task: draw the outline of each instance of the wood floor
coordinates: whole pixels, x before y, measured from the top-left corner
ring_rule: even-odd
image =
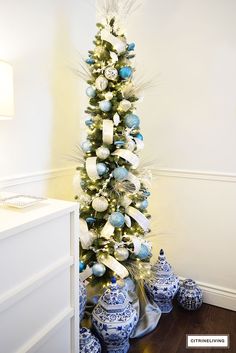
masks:
[[[199,353],[236,353],[236,312],[205,304],[203,304],[199,310],[194,312],[188,312],[176,305],[170,314],[163,314],[155,331],[140,339],[135,339],[131,340],[131,348],[129,353]],[[230,349],[186,349],[186,333],[195,334],[230,334]]]

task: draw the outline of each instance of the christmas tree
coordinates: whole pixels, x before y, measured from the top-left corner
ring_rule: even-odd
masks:
[[[83,153],[83,164],[77,168],[78,172],[74,182],[80,185],[80,191],[76,197],[80,204],[81,229],[80,234],[80,270],[91,269],[90,281],[96,284],[97,280],[107,282],[114,275],[119,278],[130,276],[138,281],[148,275],[150,270],[151,246],[146,237],[150,230],[150,216],[147,209],[150,192],[147,185],[145,170],[140,167],[140,151],[144,148],[143,137],[140,131],[140,119],[136,112],[136,104],[139,99],[140,84],[134,82],[135,70],[133,63],[135,44],[128,42],[116,18],[108,8],[105,21],[97,24],[98,31],[94,40],[94,49],[89,51],[83,67],[88,85],[86,93],[89,98],[89,104],[85,112],[86,116],[87,138],[81,145]],[[126,1],[130,8],[133,1]],[[113,1],[113,7],[118,5]]]

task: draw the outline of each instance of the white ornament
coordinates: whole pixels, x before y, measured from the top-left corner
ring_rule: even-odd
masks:
[[[99,147],[96,151],[96,154],[98,158],[102,159],[106,159],[110,154],[110,153],[109,149],[103,146]]]
[[[92,201],[92,205],[93,209],[97,211],[98,212],[104,212],[108,207],[108,202],[106,198],[102,196],[101,197],[97,197]]]
[[[101,76],[98,77],[95,82],[95,87],[100,91],[102,91],[106,89],[108,85],[108,81],[105,77],[101,75]]]
[[[125,261],[129,256],[129,252],[127,248],[123,247],[120,247],[116,249],[114,253],[115,258],[119,261]]]
[[[114,125],[117,126],[118,126],[121,120],[119,114],[117,113],[115,113],[113,117]]]
[[[123,100],[119,103],[119,109],[120,109],[125,112],[126,112],[130,109],[132,105],[131,102],[125,99]]]
[[[113,97],[113,93],[111,92],[107,92],[104,96],[106,100],[111,100]]]
[[[82,193],[79,198],[79,201],[83,204],[90,204],[91,200],[91,196],[85,193]]]
[[[132,140],[128,141],[125,145],[125,148],[130,151],[132,152],[132,150],[133,152],[136,146],[134,141]]]
[[[116,80],[117,76],[118,76],[118,72],[117,69],[116,69],[113,67],[107,67],[105,70],[105,76],[108,80],[112,80],[112,81]]]

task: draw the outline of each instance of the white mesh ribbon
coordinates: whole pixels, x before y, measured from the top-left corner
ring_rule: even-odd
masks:
[[[86,279],[90,277],[92,274],[92,268],[88,266],[87,266],[85,270],[81,273],[80,274],[79,276],[82,281],[86,281]],[[87,283],[88,285],[88,282]]]
[[[134,254],[137,255],[138,255],[141,249],[142,241],[137,237],[133,236],[131,237],[130,237],[134,247]]]
[[[148,231],[150,224],[149,220],[138,210],[135,208],[131,206],[130,206],[126,209],[126,213],[136,221],[142,228],[145,232]]]
[[[107,29],[103,29],[101,32],[101,36],[102,40],[104,40],[110,43],[118,53],[119,54],[125,51],[126,49],[126,45],[127,45],[126,41],[122,40],[121,38],[117,37],[110,33]]]
[[[97,157],[88,157],[86,160],[86,170],[88,175],[90,179],[94,180],[99,179],[99,176],[97,170],[97,165],[96,160],[97,162]]]
[[[104,119],[103,122],[103,142],[106,144],[112,144],[113,142],[113,121],[112,121],[108,119]]]
[[[73,178],[73,189],[76,194],[78,194],[84,191],[82,189],[81,187],[81,183],[80,185],[81,181],[80,173],[81,172],[77,171]]]
[[[80,218],[80,236],[79,236],[82,248],[85,249],[89,249],[89,248],[92,244],[93,240],[93,236],[91,232],[89,230],[86,221]]]
[[[112,153],[112,155],[116,155],[124,159],[130,163],[133,167],[135,170],[138,167],[139,163],[139,157],[135,154],[128,150],[124,149],[119,149]]]
[[[103,237],[107,239],[109,239],[112,234],[113,236],[114,230],[114,228],[109,221],[107,221],[101,232],[101,237]]]
[[[119,262],[113,257],[110,255],[108,255],[108,256],[98,260],[105,265],[105,266],[109,268],[117,274],[117,275],[123,279],[124,278],[128,276],[129,274],[128,270]]]
[[[141,140],[137,138],[133,138],[136,144],[136,150],[137,152],[141,151],[144,147],[144,142]]]

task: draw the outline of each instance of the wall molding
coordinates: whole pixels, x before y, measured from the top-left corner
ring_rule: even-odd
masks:
[[[231,310],[236,311],[236,290],[224,287],[218,286],[203,282],[198,282],[197,280],[197,283],[201,288],[203,291],[203,299],[204,303],[205,303]],[[180,277],[180,281],[182,282],[185,278],[184,277]]]
[[[205,180],[209,181],[228,182],[236,182],[236,173],[225,173],[214,171],[185,170],[183,169],[159,168],[153,168],[155,171],[155,176],[160,177],[179,178],[186,179]],[[42,171],[21,175],[17,175],[7,178],[0,178],[0,189],[2,189],[24,184],[28,184],[38,182],[40,182],[51,179],[60,178],[66,176],[72,176],[75,172],[77,166],[72,166],[70,167],[53,169]]]
[[[0,189],[11,187],[18,185],[39,182],[51,179],[58,178],[66,176],[70,176],[74,174],[76,166],[73,167],[70,167],[53,169],[49,170],[36,172],[22,175],[17,175],[7,178],[1,178],[0,181]]]
[[[3,294],[0,298],[0,312],[4,311],[26,296],[39,287],[60,273],[67,268],[71,267],[74,263],[74,260],[72,256],[67,256],[69,257],[61,258],[60,260],[46,268],[40,272],[35,274],[25,281],[21,283],[17,286],[9,290]]]
[[[213,171],[215,172],[209,171],[187,170],[178,169],[160,168],[156,168],[155,171],[155,175],[158,177],[170,177],[174,178],[191,179],[205,180],[209,181],[230,182],[236,182],[236,173],[224,173]]]

